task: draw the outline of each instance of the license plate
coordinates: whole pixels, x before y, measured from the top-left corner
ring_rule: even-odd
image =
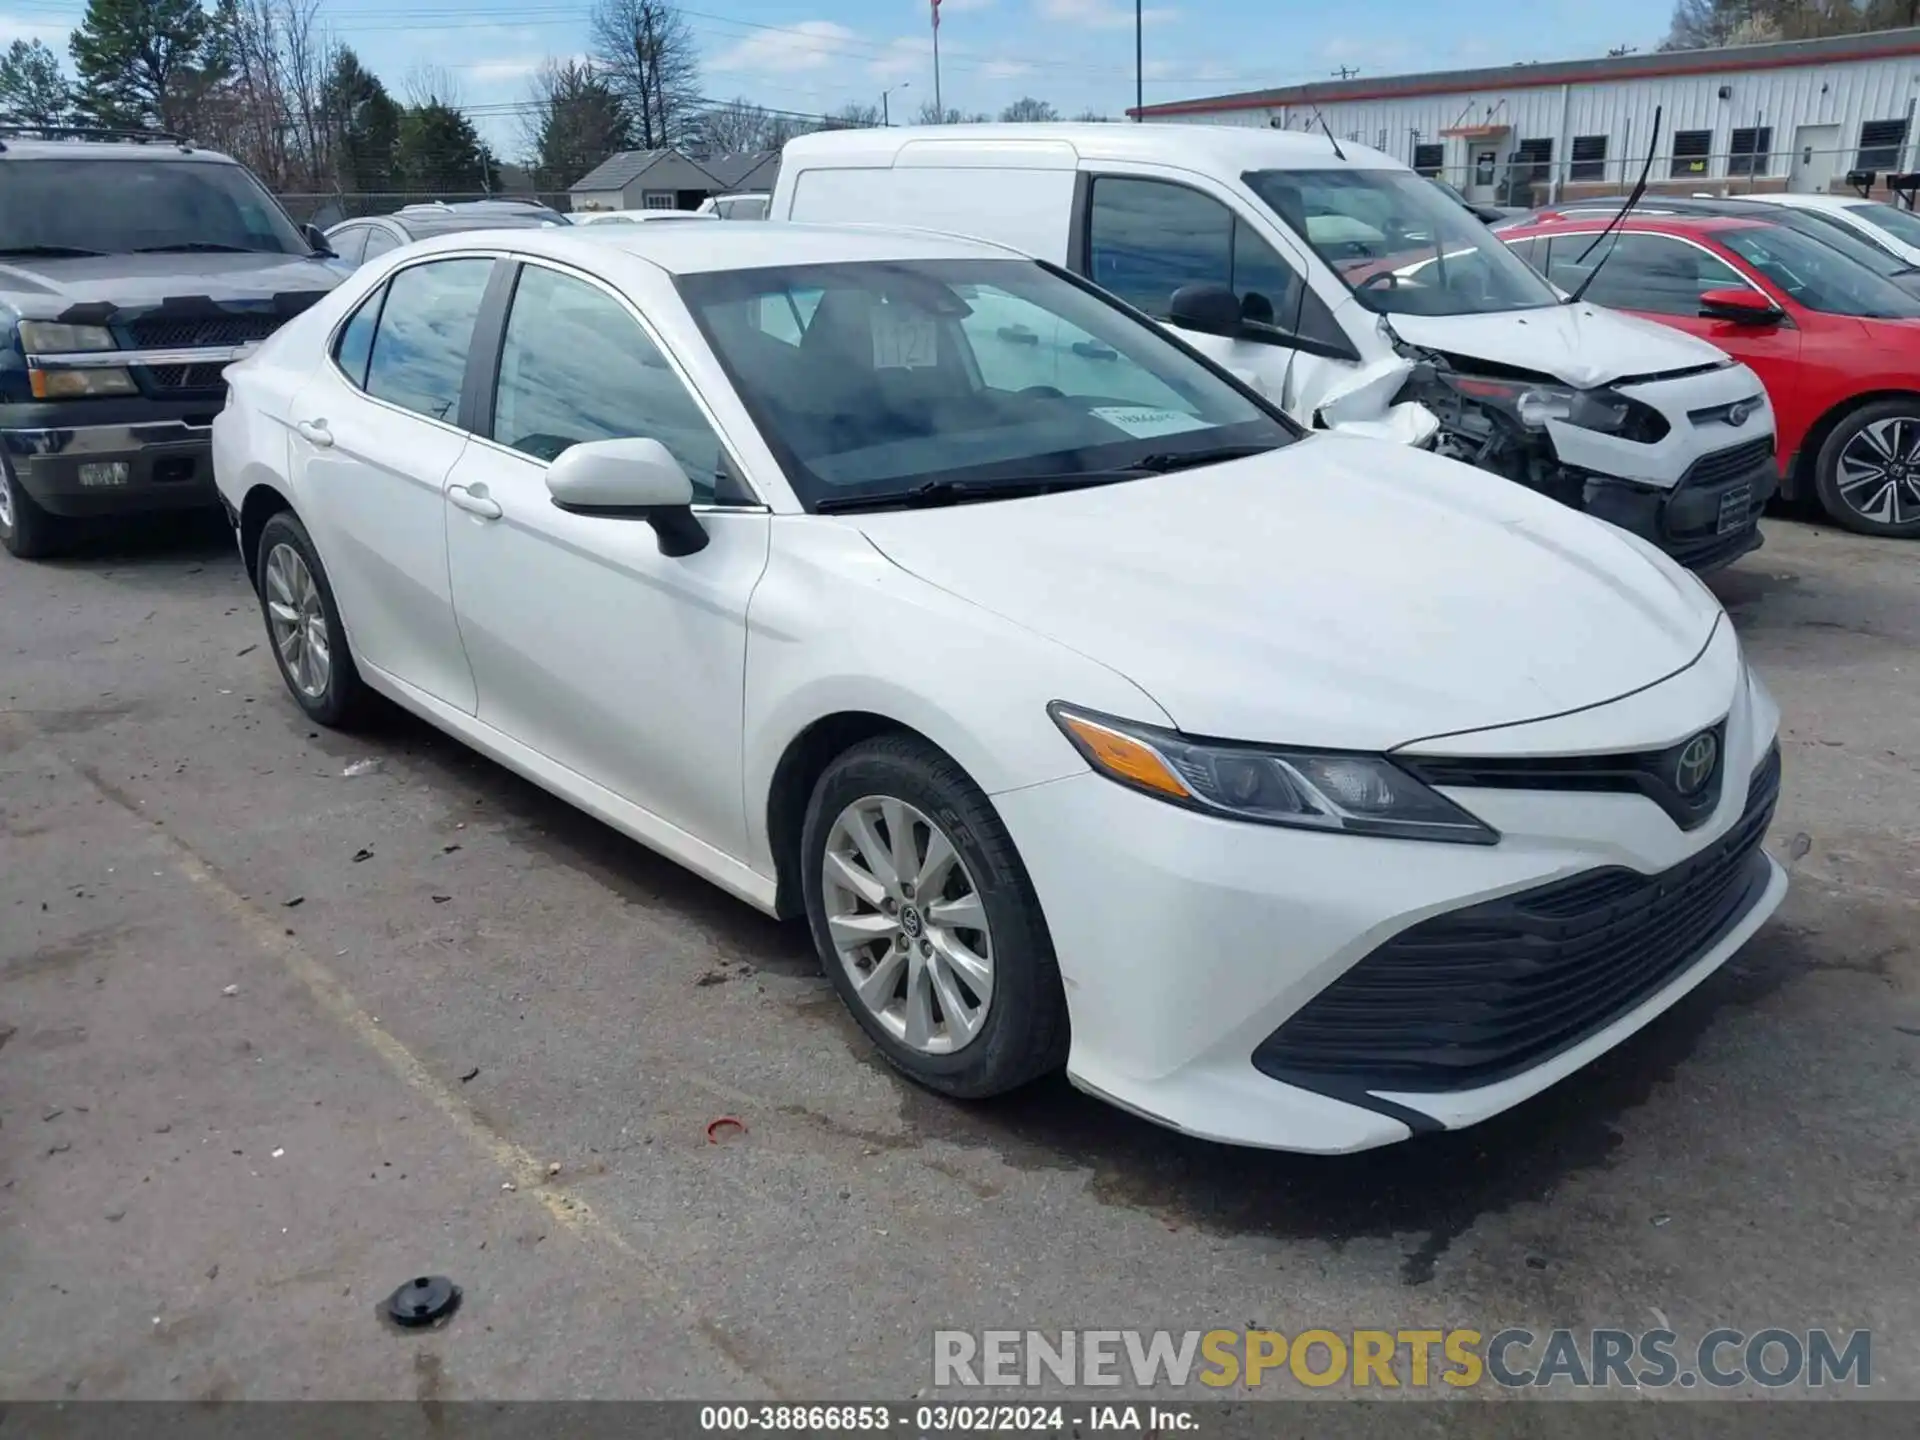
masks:
[[[1751,494],[1751,486],[1743,485],[1727,491],[1719,501],[1717,533],[1723,535],[1745,528],[1748,522]]]

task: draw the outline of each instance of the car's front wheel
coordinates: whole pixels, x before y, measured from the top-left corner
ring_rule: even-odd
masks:
[[[19,559],[39,559],[57,554],[67,539],[66,528],[58,517],[49,514],[37,504],[19,483],[6,463],[0,459],[0,545]]]
[[[1890,399],[1866,405],[1846,417],[1827,437],[1816,459],[1815,481],[1818,497],[1827,515],[1842,526],[1862,533],[1899,538],[1920,536],[1920,397]]]
[[[267,519],[258,541],[256,570],[261,608],[280,672],[292,696],[310,718],[329,727],[347,726],[362,715],[370,698],[351,657],[330,584],[308,533],[295,514],[284,510]]]
[[[892,1064],[924,1086],[970,1099],[1005,1092],[1062,1065],[1068,1034],[1065,998],[1044,917],[1014,845],[985,795],[949,757],[918,738],[895,734],[867,741],[840,755],[819,778],[806,817],[802,842],[803,885],[812,935],[829,976],[855,1017]]]

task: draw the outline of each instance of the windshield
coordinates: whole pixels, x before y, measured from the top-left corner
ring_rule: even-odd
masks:
[[[1920,247],[1920,216],[1900,208],[1877,202],[1848,203],[1844,208],[1869,223],[1883,230],[1906,245]]]
[[[1815,311],[1868,318],[1920,318],[1920,300],[1821,240],[1775,225],[1721,229],[1714,237],[1800,304]]]
[[[992,487],[1124,478],[1142,462],[1164,469],[1225,449],[1271,449],[1299,433],[1152,326],[1142,323],[1102,296],[1031,261],[954,259],[848,263],[692,274],[678,278],[680,292],[802,501],[811,510],[951,486]]]
[[[1788,211],[1782,206],[1780,217],[1767,216],[1768,223],[1795,230],[1835,249],[1879,275],[1890,276],[1915,274],[1917,269],[1865,234],[1833,216],[1812,210]]]
[[[243,167],[236,164],[187,160],[22,159],[0,164],[0,252],[42,249],[102,253],[126,253],[151,250],[230,250],[307,256],[311,249],[278,205]]]
[[[1553,290],[1476,219],[1433,184],[1409,171],[1333,167],[1322,169],[1250,172],[1243,177],[1255,193],[1339,275],[1363,304],[1385,314],[1462,315],[1544,307],[1558,302]]]

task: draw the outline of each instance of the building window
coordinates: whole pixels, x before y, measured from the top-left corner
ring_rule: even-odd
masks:
[[[1707,175],[1713,133],[1708,130],[1674,132],[1670,175],[1675,177],[1702,176]]]
[[[1728,175],[1765,175],[1769,169],[1771,133],[1770,127],[1733,129],[1731,136]]]
[[[1571,160],[1569,180],[1604,181],[1608,137],[1604,135],[1576,136],[1572,142]]]
[[[1553,143],[1551,138],[1521,139],[1516,149],[1514,159],[1513,176],[1516,181],[1527,182],[1544,180],[1549,177],[1552,159]]]
[[[674,208],[675,192],[667,191],[646,191],[643,196],[643,208],[647,210],[670,210]]]
[[[1375,148],[1380,150],[1385,151],[1389,142],[1389,132],[1387,128],[1383,127],[1378,130]]]
[[[1862,123],[1856,167],[1862,170],[1885,171],[1897,171],[1900,167],[1908,132],[1908,120],[1903,119],[1872,121]]]
[[[1413,169],[1419,174],[1432,177],[1440,175],[1444,166],[1444,143],[1421,143],[1415,145],[1413,153]]]

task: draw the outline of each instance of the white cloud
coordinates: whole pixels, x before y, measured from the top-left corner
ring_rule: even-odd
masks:
[[[809,20],[787,27],[757,31],[706,63],[708,68],[718,71],[791,72],[816,69],[865,51],[856,32],[834,21]]]
[[[982,63],[977,73],[988,79],[1010,79],[1035,73],[1035,66],[1023,61],[1007,59],[991,59]]]
[[[1040,10],[1043,17],[1052,21],[1094,29],[1111,29],[1132,28],[1135,22],[1134,8],[1120,0],[1041,0]],[[1144,10],[1140,16],[1142,24],[1156,24],[1172,19],[1178,12],[1170,8],[1152,7]]]

